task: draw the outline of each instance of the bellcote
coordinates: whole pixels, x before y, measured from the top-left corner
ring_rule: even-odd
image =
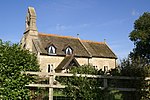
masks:
[[[21,41],[21,43],[22,47],[32,52],[33,50],[34,44],[33,46],[33,41],[34,39],[38,39],[38,33],[36,25],[36,13],[34,8],[32,7],[28,7],[28,9],[26,17],[25,26],[25,30],[24,35]]]
[[[25,23],[26,23],[26,28],[25,32],[32,30],[33,31],[37,31],[36,20],[36,13],[34,8],[32,7],[28,7],[28,10]]]

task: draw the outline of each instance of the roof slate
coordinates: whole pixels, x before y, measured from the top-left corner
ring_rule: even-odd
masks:
[[[36,46],[40,52],[40,53],[44,54],[48,54],[47,49],[48,46],[52,44],[56,47],[56,52],[57,54],[55,55],[61,55],[65,56],[66,55],[64,50],[65,50],[66,47],[70,46],[73,50],[73,52],[74,56],[89,57],[100,57],[113,58],[117,58],[117,57],[105,42],[96,42],[84,40],[79,40],[81,39],[67,36],[62,36],[51,34],[47,34],[39,33],[38,38],[40,40],[33,41],[37,43],[34,44],[38,44]]]
[[[55,70],[63,70],[67,68],[68,70],[68,67],[72,67],[68,65],[72,62],[70,61],[74,61],[78,67],[79,66],[80,66],[76,59],[75,60],[74,55],[67,55],[58,66]]]
[[[117,58],[117,57],[108,46],[105,42],[101,43],[103,42],[94,42],[90,41],[92,42],[88,41],[82,41],[85,46],[92,55],[92,56],[97,57],[102,57],[113,58]]]
[[[56,47],[56,51],[57,55],[66,55],[64,49],[67,47],[65,46],[70,46],[73,50],[73,54],[76,56],[84,56],[89,57],[89,55],[85,48],[83,47],[79,40],[80,39],[70,37],[66,37],[54,35],[51,35],[39,34],[39,39],[41,43],[42,46],[41,49],[44,48],[43,54],[44,53],[48,54],[47,53],[46,47],[48,47],[48,45],[52,44]]]

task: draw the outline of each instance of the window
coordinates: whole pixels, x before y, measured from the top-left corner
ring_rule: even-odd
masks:
[[[48,53],[51,54],[56,54],[56,48],[53,46],[49,46]]]
[[[26,44],[25,45],[24,43],[23,48],[26,48]]]
[[[65,52],[67,55],[71,55],[73,53],[71,48],[69,47],[67,47]]]
[[[66,69],[66,73],[69,73],[70,70],[68,69]]]
[[[95,70],[96,68],[97,70],[97,66],[93,66]]]
[[[47,71],[48,73],[53,72],[53,64],[48,64],[48,68]]]
[[[104,71],[105,73],[108,72],[108,66],[104,66]]]

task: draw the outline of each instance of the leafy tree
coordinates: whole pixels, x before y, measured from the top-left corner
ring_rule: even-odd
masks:
[[[136,20],[134,24],[134,30],[130,33],[129,38],[130,36],[130,40],[134,42],[135,48],[134,48],[132,53],[131,54],[130,53],[131,57],[136,58],[138,57],[145,58],[149,61],[147,62],[150,62],[150,14],[149,12],[145,12],[142,16],[138,17],[140,18]]]
[[[150,98],[150,91],[147,91],[147,90],[149,87],[148,82],[146,82],[144,81],[145,77],[146,77],[150,76],[150,13],[148,12],[146,12],[136,20],[134,24],[134,28],[132,32],[131,32],[129,36],[130,40],[134,42],[135,48],[134,46],[133,52],[130,53],[128,58],[123,60],[121,63],[121,75],[124,76],[142,77],[144,78],[140,80],[138,80],[125,82],[121,82],[124,84],[120,84],[124,86],[133,87],[135,88],[139,91],[133,92],[124,92],[123,95],[125,100],[129,100],[128,99],[132,100],[136,99],[137,100],[141,100],[141,99],[145,100],[149,100]]]
[[[149,87],[148,82],[144,80],[146,76],[149,76],[150,74],[150,66],[142,66],[146,64],[144,64],[144,60],[140,59],[135,59],[137,60],[129,58],[127,59],[123,59],[121,63],[120,75],[122,76],[137,77],[141,77],[141,79],[130,80],[126,81],[128,80],[118,80],[118,82],[121,88],[122,87],[130,88],[134,88],[138,91],[130,92],[122,92],[123,96],[122,94],[124,100],[149,100],[150,91],[147,91],[147,90]]]
[[[21,74],[21,71],[39,71],[39,65],[38,65],[36,56],[33,54],[29,53],[29,51],[21,49],[19,45],[17,44],[12,44],[9,42],[3,42],[1,39],[0,41],[0,99],[4,100],[8,100],[12,99],[17,100],[29,100],[30,98],[30,91],[24,86],[35,79],[32,78],[32,77],[25,75]]]
[[[96,93],[96,90],[98,94],[98,91],[101,89],[99,89],[96,87],[95,87],[97,83],[95,79],[90,79],[86,77],[80,77],[82,76],[78,77],[74,76],[72,77],[57,77],[56,79],[63,84],[67,85],[67,86],[64,91],[67,96],[72,97],[73,97],[74,100],[80,99],[89,100],[93,100],[93,96],[94,98],[97,94]],[[71,68],[69,73],[78,74],[98,74],[98,71],[94,69],[94,68],[90,66],[85,65],[83,66],[77,67],[73,67]]]
[[[72,76],[74,77],[57,77],[56,80],[65,85],[67,85],[67,86],[64,91],[67,96],[72,97],[73,97],[74,100],[115,100],[114,93],[111,91],[109,91],[106,89],[103,90],[99,88],[102,87],[103,87],[103,79],[99,79],[84,77],[79,76],[81,77]],[[104,72],[101,70],[96,70],[94,67],[86,65],[82,65],[84,66],[77,67],[73,67],[71,68],[69,73],[78,74],[83,74],[100,75],[104,75]]]

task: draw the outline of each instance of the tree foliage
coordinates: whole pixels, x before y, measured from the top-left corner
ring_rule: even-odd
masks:
[[[128,58],[127,59],[123,59],[121,63],[121,75],[124,76],[141,77],[142,77],[141,80],[135,80],[134,82],[132,81],[124,82],[123,81],[121,85],[125,86],[132,87],[136,88],[138,91],[134,92],[123,92],[123,96],[125,100],[129,100],[128,99],[132,100],[136,99],[137,100],[149,100],[150,98],[150,91],[148,90],[149,86],[148,82],[144,80],[145,78],[150,76],[150,13],[148,12],[146,12],[136,20],[134,24],[134,28],[132,32],[131,32],[129,36],[130,40],[134,42],[135,48],[134,46],[133,52],[130,53]]]
[[[108,91],[107,88],[103,90],[99,87],[103,87],[104,86],[103,81],[103,79],[99,79],[84,77],[79,76],[81,77],[72,76],[74,77],[57,77],[56,80],[65,85],[67,85],[67,86],[64,91],[67,96],[72,97],[73,97],[74,100],[115,100],[115,95],[113,95],[112,91]],[[104,72],[101,70],[96,70],[94,67],[86,65],[82,65],[84,66],[77,67],[73,67],[71,68],[69,73],[79,74],[83,74],[98,75],[104,75]]]
[[[135,58],[139,57],[146,58],[150,63],[150,14],[149,12],[145,12],[142,16],[138,17],[140,18],[136,20],[134,24],[134,30],[130,33],[129,38],[130,36],[130,40],[134,42],[135,48],[134,48],[132,53],[130,54],[132,58],[133,57]]]
[[[93,100],[92,98],[95,94],[96,96],[96,86],[95,88],[96,81],[92,79],[88,79],[87,77],[80,77],[82,76],[78,77],[74,76],[72,77],[58,77],[57,80],[62,83],[66,85],[67,85],[67,86],[64,91],[67,96],[72,97],[73,97],[73,99],[77,100],[77,98],[79,99],[83,98],[81,99],[89,100]],[[71,68],[69,73],[78,74],[98,74],[98,71],[93,68],[94,67],[84,65],[84,66],[77,67],[73,67]]]
[[[147,90],[149,87],[149,85],[147,81],[145,81],[145,77],[146,77],[150,76],[150,66],[148,65],[145,66],[145,63],[143,59],[133,59],[129,58],[127,59],[123,59],[121,63],[120,74],[122,76],[136,77],[141,77],[141,79],[130,80],[126,81],[127,80],[121,80],[121,84],[118,85],[129,88],[134,88],[137,90],[133,92],[122,92],[124,100],[136,100],[134,99],[139,100],[149,100],[150,98],[150,91],[147,91]]]
[[[5,100],[11,99],[18,100],[29,100],[30,96],[30,94],[29,90],[24,86],[29,83],[33,81],[33,78],[26,75],[21,74],[21,71],[38,71],[39,69],[39,65],[38,65],[36,56],[33,54],[29,53],[29,51],[21,49],[19,45],[17,44],[12,44],[9,42],[3,42],[1,39],[0,42],[0,99]]]

